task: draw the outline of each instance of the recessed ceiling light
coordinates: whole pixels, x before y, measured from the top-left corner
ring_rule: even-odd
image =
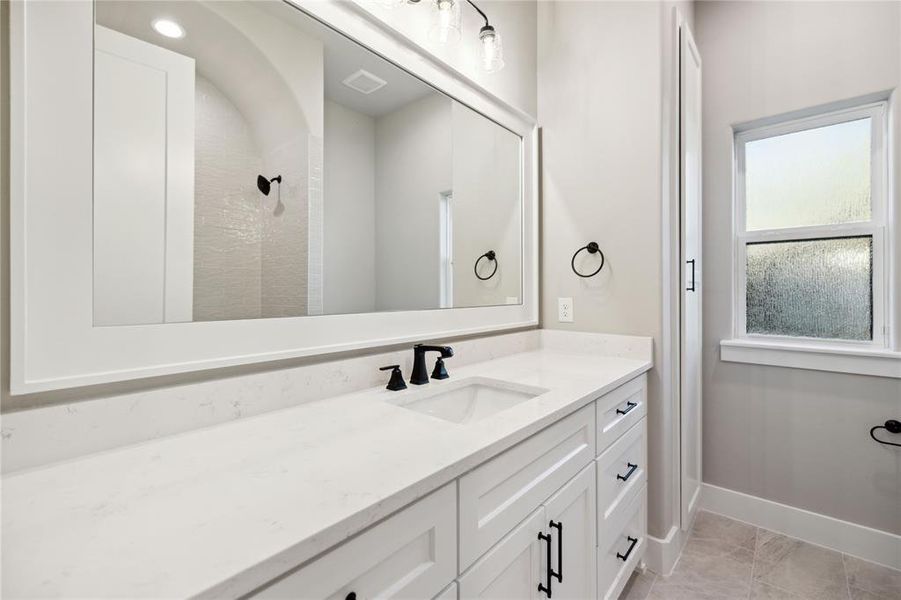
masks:
[[[153,29],[163,36],[171,38],[183,38],[185,35],[185,29],[177,23],[168,19],[158,19],[153,21],[152,25]]]

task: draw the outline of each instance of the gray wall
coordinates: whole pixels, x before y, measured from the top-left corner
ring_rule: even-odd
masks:
[[[375,121],[371,116],[354,111],[334,102],[325,100],[324,172],[324,236],[323,301],[325,314],[368,312],[375,310]]]
[[[693,7],[687,2],[556,2],[539,3],[538,64],[538,114],[542,129],[542,326],[552,328],[653,336],[655,368],[649,373],[649,532],[662,539],[679,523],[677,421],[673,397],[664,390],[662,254],[663,198],[670,199],[668,162],[671,158],[672,40],[671,35],[676,6],[690,21]],[[572,252],[592,240],[598,242],[606,257],[605,267],[597,277],[581,279],[569,270]],[[573,297],[574,323],[557,323],[558,297]]]
[[[439,211],[438,206],[441,193],[452,189],[452,100],[439,94],[430,94],[377,119],[375,126],[375,196],[377,200],[376,222],[376,310],[410,310],[440,307]]]
[[[453,306],[458,307],[504,304],[508,297],[521,301],[522,239],[521,231],[520,158],[520,138],[456,101],[452,107],[453,202]],[[496,250],[497,273],[486,281],[477,279],[473,272],[476,259],[489,249]],[[479,272],[486,276],[494,267],[482,259]]]
[[[718,342],[731,336],[731,124],[895,88],[901,83],[901,3],[893,2],[699,2],[696,8],[696,37],[703,60],[704,144],[704,247],[706,287],[704,294],[704,482],[895,533],[901,533],[901,453],[870,441],[868,428],[901,414],[901,380],[720,362]],[[895,181],[901,173],[897,160],[899,100],[894,99],[896,146]]]

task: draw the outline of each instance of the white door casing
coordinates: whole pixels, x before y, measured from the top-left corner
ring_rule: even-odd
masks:
[[[681,486],[681,526],[687,530],[698,507],[702,476],[701,427],[702,404],[701,375],[702,288],[701,225],[702,214],[701,175],[701,100],[701,59],[689,29],[683,21],[679,29],[680,50],[679,72],[680,216],[680,248],[682,269],[680,301],[680,366]]]

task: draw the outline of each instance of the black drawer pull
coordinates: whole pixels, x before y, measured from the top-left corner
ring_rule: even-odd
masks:
[[[627,463],[627,467],[629,467],[629,469],[625,475],[617,474],[616,478],[625,482],[629,480],[629,479],[634,473],[638,467],[638,464]]]
[[[637,406],[637,403],[632,402],[628,400],[626,410],[621,409],[617,409],[616,412],[617,414],[624,415],[628,413],[632,410]]]
[[[563,562],[562,556],[563,550],[563,529],[562,522],[558,522],[551,520],[549,523],[549,527],[557,529],[558,533],[557,550],[557,568],[556,572],[552,570],[551,575],[555,577],[561,584],[563,580],[562,566]],[[550,561],[550,555],[549,557],[549,563]]]
[[[626,553],[624,554],[617,553],[616,557],[626,562],[629,557],[634,549],[634,548],[638,541],[638,538],[630,537],[632,536],[627,536],[627,540],[631,542],[631,543]]]
[[[355,592],[351,592],[346,595],[345,600],[357,600],[357,596]]]
[[[546,542],[547,557],[546,568],[546,576],[547,584],[546,588],[539,580],[538,589],[539,592],[544,592],[548,598],[552,598],[552,578],[554,574],[551,565],[551,535],[547,535],[539,531],[538,535],[538,539]]]

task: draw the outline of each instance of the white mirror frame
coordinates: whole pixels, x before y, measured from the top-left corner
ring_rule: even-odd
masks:
[[[10,6],[11,82],[11,393],[21,394],[412,342],[538,325],[538,274],[537,127],[534,119],[483,90],[470,79],[426,54],[422,49],[360,8],[342,1],[291,0],[310,14],[522,137],[523,304],[487,307],[110,327],[94,327],[92,314],[93,64],[93,5],[90,0],[13,2]]]

